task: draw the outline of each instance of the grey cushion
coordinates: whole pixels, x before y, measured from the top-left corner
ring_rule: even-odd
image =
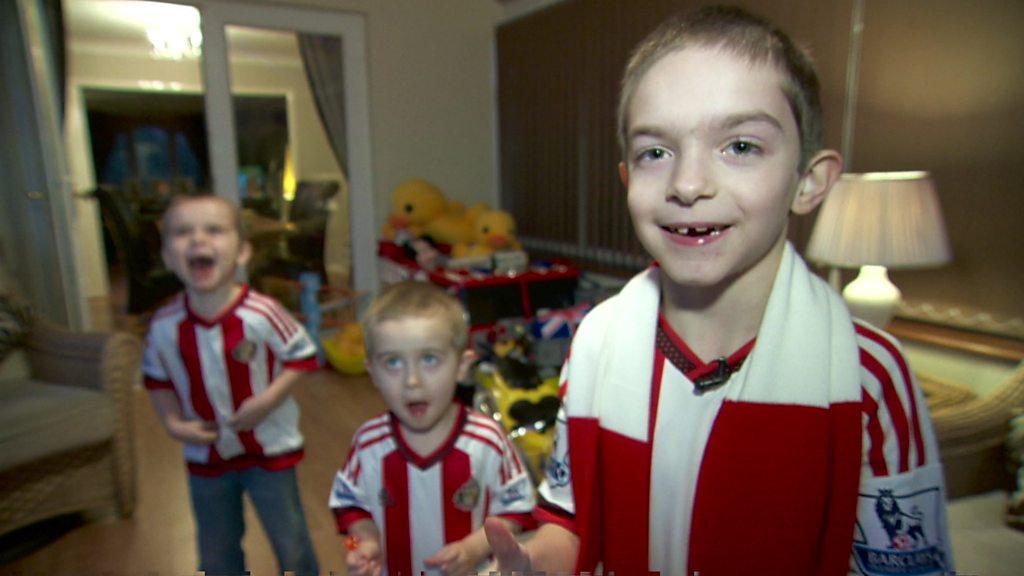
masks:
[[[0,470],[5,470],[41,457],[53,455],[66,450],[91,445],[113,437],[115,414],[115,408],[110,398],[99,392],[82,388],[49,384],[27,379],[20,378],[0,381]]]

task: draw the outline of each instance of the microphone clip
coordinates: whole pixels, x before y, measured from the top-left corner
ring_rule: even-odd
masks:
[[[717,365],[716,369],[712,372],[699,378],[694,381],[695,390],[699,393],[703,393],[718,387],[726,383],[731,373],[728,369],[728,363],[726,357],[720,357],[714,360]]]

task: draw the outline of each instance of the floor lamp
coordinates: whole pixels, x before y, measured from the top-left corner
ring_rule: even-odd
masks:
[[[853,315],[879,327],[886,327],[901,298],[900,290],[888,279],[888,269],[911,269],[937,266],[951,261],[951,251],[933,180],[927,172],[883,172],[842,175],[820,211],[807,248],[807,256],[810,261],[835,267],[860,269],[858,277],[843,289],[843,295]]]

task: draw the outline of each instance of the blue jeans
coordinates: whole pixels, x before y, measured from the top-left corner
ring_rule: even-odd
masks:
[[[255,467],[239,471],[226,473],[218,477],[203,477],[189,474],[189,484],[196,527],[199,556],[199,569],[209,575],[240,575],[246,572],[241,542],[245,529],[243,510],[243,493],[248,493],[275,552],[278,563],[278,574],[288,569],[297,575],[320,574],[302,507],[294,468],[272,472]]]

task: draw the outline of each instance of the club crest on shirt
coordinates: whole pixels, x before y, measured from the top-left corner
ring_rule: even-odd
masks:
[[[386,507],[394,506],[395,502],[393,498],[387,488],[382,486],[378,494],[378,498],[381,506]]]
[[[919,575],[946,574],[949,569],[949,560],[944,553],[945,547],[938,539],[944,532],[941,528],[942,517],[941,512],[942,496],[938,486],[909,494],[902,495],[890,488],[878,488],[875,494],[860,494],[860,507],[871,506],[871,513],[861,513],[858,520],[857,531],[853,548],[855,561],[861,573],[867,575]]]
[[[481,496],[481,487],[479,483],[475,478],[471,477],[454,494],[452,500],[455,507],[460,510],[467,512],[473,510],[478,503]]]
[[[256,343],[247,339],[242,339],[232,350],[232,358],[238,362],[245,363],[250,361],[254,356],[256,352]]]

